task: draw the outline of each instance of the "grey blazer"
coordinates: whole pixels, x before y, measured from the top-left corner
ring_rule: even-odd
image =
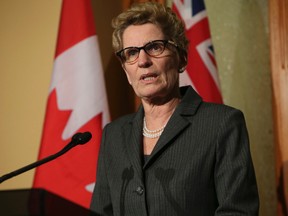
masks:
[[[241,215],[258,215],[259,200],[254,170],[250,153],[248,136],[244,116],[239,110],[227,106],[203,102],[199,95],[190,87],[181,87],[182,100],[171,117],[148,160],[144,163],[142,150],[143,106],[139,109],[137,113],[126,116],[114,121],[106,126],[103,133],[99,156],[96,183],[91,203],[91,210],[101,215],[128,216],[180,216]]]

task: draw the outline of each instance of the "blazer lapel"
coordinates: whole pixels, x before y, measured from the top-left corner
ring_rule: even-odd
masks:
[[[135,171],[141,177],[139,178],[143,178],[142,168],[143,148],[142,127],[143,129],[143,107],[141,106],[138,111],[128,124],[127,123],[125,127],[123,127],[123,132],[125,139],[125,143],[128,157]]]
[[[156,155],[159,155],[165,146],[169,144],[173,138],[183,131],[191,124],[188,118],[187,117],[194,115],[195,115],[198,108],[202,101],[201,97],[194,91],[192,87],[181,87],[180,89],[183,96],[181,102],[176,109],[170,119],[152,152],[152,153],[148,160],[143,167],[144,169],[152,162]]]

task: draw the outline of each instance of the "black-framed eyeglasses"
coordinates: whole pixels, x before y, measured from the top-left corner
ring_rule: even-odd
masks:
[[[156,57],[160,55],[164,52],[165,49],[167,44],[170,44],[176,47],[178,46],[172,41],[168,40],[155,40],[149,42],[143,46],[141,47],[127,47],[115,53],[120,58],[123,63],[131,63],[137,60],[139,56],[140,50],[143,49],[148,55],[152,57]]]

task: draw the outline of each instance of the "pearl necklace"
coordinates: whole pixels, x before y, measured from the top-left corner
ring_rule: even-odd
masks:
[[[142,132],[143,136],[144,136],[148,138],[152,138],[152,139],[160,137],[162,133],[163,132],[166,125],[166,124],[160,128],[155,130],[149,130],[147,127],[145,117],[143,119],[143,134]]]

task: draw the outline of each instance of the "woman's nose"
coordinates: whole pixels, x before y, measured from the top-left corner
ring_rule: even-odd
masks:
[[[141,51],[140,49],[138,60],[138,66],[141,67],[146,67],[151,65],[152,61],[151,62],[151,57],[142,49]]]

